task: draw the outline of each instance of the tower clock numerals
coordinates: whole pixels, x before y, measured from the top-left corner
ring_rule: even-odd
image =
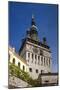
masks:
[[[27,49],[31,50],[32,48],[32,46],[31,45],[27,45]]]

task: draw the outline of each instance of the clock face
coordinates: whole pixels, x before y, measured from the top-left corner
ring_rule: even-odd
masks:
[[[41,49],[40,51],[40,55],[43,55],[43,51]]]
[[[31,45],[27,45],[27,49],[30,50],[32,49],[32,46]]]
[[[33,52],[38,53],[38,49],[37,48],[33,48]]]

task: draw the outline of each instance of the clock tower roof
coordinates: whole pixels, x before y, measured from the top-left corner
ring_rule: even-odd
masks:
[[[29,36],[32,40],[39,41],[38,38],[38,30],[37,32],[38,29],[36,25],[35,19],[33,14],[32,16],[31,25],[31,26],[29,30],[28,32],[27,30],[27,36]]]
[[[26,33],[26,37],[23,39],[21,47],[19,51],[19,53],[20,53],[27,42],[29,42],[33,44],[35,44],[44,48],[48,49],[50,52],[50,48],[47,44],[45,36],[43,39],[43,42],[39,41],[37,28],[35,20],[34,15],[32,15],[31,25],[29,29],[28,29]]]

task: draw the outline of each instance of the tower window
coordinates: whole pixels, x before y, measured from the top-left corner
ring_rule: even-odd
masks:
[[[18,62],[18,66],[20,69],[20,62]]]
[[[41,74],[44,73],[44,70],[41,70]]]
[[[8,60],[10,60],[10,54],[8,54]]]
[[[41,65],[43,65],[43,57],[41,55]]]
[[[33,58],[34,54],[32,52],[32,64],[33,62]]]
[[[33,58],[33,52],[32,54],[32,60]]]
[[[45,56],[44,58],[44,66],[45,64]]]
[[[50,57],[49,59],[49,67],[50,65]]]
[[[37,55],[35,55],[35,59],[37,59]]]
[[[25,66],[23,64],[23,71],[25,71]]]
[[[13,64],[15,64],[15,58],[13,58]]]
[[[46,60],[46,65],[48,65],[48,57]]]
[[[40,62],[40,56],[38,56],[38,65]]]
[[[28,58],[30,58],[30,53],[28,53]]]
[[[38,69],[36,69],[36,73],[38,73]]]
[[[38,56],[38,61],[40,58],[40,56]]]
[[[32,72],[32,68],[29,68],[29,71]]]

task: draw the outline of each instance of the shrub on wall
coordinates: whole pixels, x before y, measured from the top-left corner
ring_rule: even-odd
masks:
[[[40,83],[38,79],[33,80],[29,75],[27,72],[25,72],[19,68],[20,67],[13,65],[15,64],[9,63],[9,74],[12,76],[16,76],[16,77],[21,79],[25,81],[31,85],[35,87],[36,85],[36,87],[41,85],[40,84]]]

